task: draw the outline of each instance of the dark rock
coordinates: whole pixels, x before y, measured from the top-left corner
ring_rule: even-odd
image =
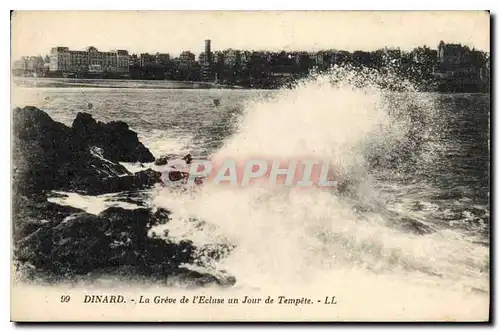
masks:
[[[161,182],[161,178],[162,174],[163,173],[155,171],[150,168],[147,169],[142,171],[137,172],[133,175],[136,180],[136,185],[141,186],[150,186],[156,183]]]
[[[114,202],[122,202],[129,203],[144,207],[148,205],[147,202],[150,197],[150,193],[145,191],[139,190],[132,190],[128,191],[123,191],[104,200]]]
[[[189,154],[181,158],[181,156],[176,154],[166,154],[159,157],[155,160],[155,165],[160,166],[166,165],[168,164],[170,160],[179,159],[183,160],[187,163],[192,161],[192,156]]]
[[[109,187],[108,183],[114,179],[118,180],[127,176],[134,177],[122,164],[112,162],[104,159],[92,148],[89,148],[90,153],[82,152],[78,158],[62,165],[59,170],[59,176],[67,181],[60,184],[58,188],[65,190],[78,192],[86,194],[96,194],[113,192],[113,189],[105,189]],[[126,190],[124,188],[120,190]]]
[[[103,149],[103,154],[104,158],[115,161],[130,162],[153,162],[155,159],[149,150],[139,141],[136,133],[130,129],[126,123],[121,121],[114,121],[107,123],[97,122],[90,114],[79,112],[72,124],[73,133],[74,137],[90,146],[97,146]]]
[[[133,175],[109,177],[102,179],[96,179],[91,182],[86,184],[86,192],[92,195],[96,195],[115,192],[144,189],[150,187],[156,183],[161,182],[161,172],[157,172],[151,169],[137,172]]]
[[[158,208],[153,215],[158,224],[162,224],[166,223],[162,221],[168,221],[171,212],[163,208]]]
[[[69,279],[80,276],[120,273],[129,277],[137,276],[152,277],[165,280],[171,277],[175,277],[197,286],[216,283],[224,286],[234,284],[235,278],[227,275],[214,275],[192,271],[180,266],[185,263],[193,264],[200,253],[210,251],[221,253],[221,248],[203,248],[199,253],[191,241],[174,242],[168,239],[150,238],[147,233],[153,226],[168,222],[170,212],[161,208],[153,212],[148,209],[127,210],[119,207],[111,207],[96,215],[80,212],[73,213],[67,216],[66,207],[60,207],[66,217],[62,220],[54,219],[42,224],[35,230],[16,243],[16,257],[21,266],[32,266],[31,275],[47,275],[54,279]]]
[[[167,222],[162,214],[154,214],[148,209],[127,210],[119,207],[110,207],[96,216],[84,212],[74,213],[60,222],[53,221],[45,223],[36,231],[19,241],[17,258],[22,262],[27,262],[42,270],[48,270],[57,274],[85,274],[97,269],[109,267],[117,267],[121,265],[133,265],[145,274],[150,273],[151,266],[162,265],[165,270],[178,268],[180,264],[192,262],[192,255],[195,248],[190,241],[173,242],[149,238],[147,234],[149,228],[158,223]]]
[[[191,163],[193,159],[191,155],[192,154],[188,154],[181,159],[183,160],[187,163],[185,164],[191,164]]]
[[[58,172],[61,165],[68,163],[78,155],[73,148],[70,128],[60,123],[54,121],[44,112],[34,107],[24,107],[26,108],[13,110],[13,151],[12,160],[13,162],[14,192],[29,192],[31,193],[56,187],[66,179],[60,179]]]
[[[82,212],[84,211],[70,206],[66,206],[48,202],[45,197],[36,197],[28,198],[22,195],[13,195],[12,200],[13,214],[12,212],[13,232],[13,237],[15,242],[27,236],[40,228],[46,223],[57,224],[73,214]]]
[[[167,156],[162,156],[158,158],[157,158],[154,163],[154,164],[158,166],[162,166],[167,164],[170,158]]]
[[[163,209],[152,210],[144,208],[131,210],[115,207],[108,208],[97,216],[78,209],[49,202],[46,196],[62,196],[50,191],[56,190],[77,192],[85,194],[121,193],[119,199],[135,202],[140,199],[140,190],[151,186],[161,181],[161,173],[150,169],[131,174],[118,161],[147,162],[154,161],[153,155],[137,140],[137,134],[129,129],[126,123],[118,121],[105,124],[94,120],[89,114],[79,113],[71,128],[54,121],[44,112],[34,107],[14,109],[13,162],[13,208],[14,246],[16,263],[29,269],[31,275],[43,273],[67,280],[70,276],[79,276],[106,271],[128,271],[144,276],[162,277],[180,275],[202,284],[210,283],[231,284],[234,280],[191,271],[180,266],[185,263],[194,263],[198,250],[191,241],[174,241],[151,237],[147,234],[154,225],[168,223],[170,212]],[[225,251],[218,248],[203,248],[202,252],[209,252],[213,259],[224,256]]]
[[[14,192],[34,195],[56,189],[77,191],[83,193],[111,192],[115,190],[126,190],[127,184],[131,184],[133,188],[142,187],[158,182],[159,177],[150,170],[145,171],[134,176],[121,165],[119,161],[137,162],[154,161],[154,156],[137,140],[137,134],[129,129],[127,124],[119,121],[105,124],[94,120],[91,115],[84,113],[79,113],[71,128],[52,120],[46,113],[34,107],[15,108],[13,119],[14,126],[13,145],[13,162]]]

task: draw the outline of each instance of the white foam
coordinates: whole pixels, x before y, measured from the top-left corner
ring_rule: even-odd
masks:
[[[452,231],[438,231],[428,235],[417,235],[394,228],[377,211],[360,214],[354,210],[351,202],[327,191],[313,190],[305,192],[287,189],[269,190],[261,188],[232,188],[214,185],[205,185],[199,190],[188,194],[175,192],[167,188],[158,188],[152,203],[173,211],[172,220],[161,228],[169,230],[169,236],[192,239],[197,244],[230,243],[237,246],[229,256],[220,262],[206,261],[216,268],[227,271],[237,278],[237,287],[267,289],[309,289],[317,287],[323,294],[341,292],[345,295],[371,299],[383,294],[388,298],[397,298],[405,293],[408,301],[412,292],[434,309],[443,304],[472,297],[487,309],[487,294],[471,294],[471,288],[477,288],[489,292],[488,266],[489,258],[488,249],[470,242],[463,234]],[[305,82],[293,90],[278,92],[274,99],[256,101],[247,105],[237,133],[214,155],[247,158],[255,155],[285,158],[297,156],[313,155],[330,160],[343,172],[356,176],[365,184],[364,190],[370,190],[364,154],[367,149],[387,149],[406,133],[406,120],[393,118],[394,105],[389,103],[383,90],[374,86],[359,87],[363,80],[371,80],[370,76],[352,76],[336,85],[330,84],[331,77],[327,75]],[[418,95],[401,97],[397,106],[403,108],[413,103],[427,110],[431,106]],[[207,226],[197,226],[193,219],[206,221]]]
[[[97,215],[101,212],[110,207],[120,207],[131,210],[139,208],[140,206],[136,204],[118,201],[113,200],[113,197],[120,194],[107,194],[95,196],[85,195],[71,192],[57,191],[52,191],[57,195],[53,197],[48,197],[47,201],[61,205],[69,206],[83,210],[88,213]]]

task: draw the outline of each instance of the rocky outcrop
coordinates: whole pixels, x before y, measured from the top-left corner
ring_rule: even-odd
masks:
[[[188,270],[180,266],[185,263],[193,263],[196,249],[191,241],[181,241],[177,242],[148,236],[148,231],[151,227],[168,222],[169,218],[169,212],[162,209],[153,212],[149,209],[141,208],[133,210],[128,210],[117,207],[111,207],[96,215],[80,211],[65,210],[61,216],[32,227],[31,232],[17,241],[17,258],[20,263],[28,263],[35,268],[55,275],[70,277],[76,275],[84,275],[112,269],[127,269],[130,274],[139,274],[145,276],[155,275],[164,277],[181,274],[189,274],[196,279],[223,284],[231,280],[221,280],[209,275],[199,273],[194,275]]]
[[[145,256],[147,237],[147,224],[152,217],[147,209],[138,209],[131,211],[120,208],[108,208],[97,216],[89,213],[81,212],[72,214],[60,221],[54,220],[44,224],[37,230],[20,241],[21,250],[18,257],[20,261],[26,260],[35,266],[42,269],[49,269],[57,273],[86,273],[94,269],[106,266],[123,264],[129,265],[135,262],[140,263]]]
[[[71,128],[53,120],[44,112],[34,107],[14,110],[13,121],[13,235],[16,261],[24,272],[28,271],[38,279],[41,272],[51,278],[62,279],[106,273],[155,277],[162,281],[174,276],[200,285],[214,283],[226,285],[234,283],[234,278],[216,276],[187,269],[182,264],[197,264],[201,255],[215,259],[224,256],[230,248],[220,247],[196,248],[191,241],[173,241],[166,233],[159,236],[147,233],[154,226],[168,222],[170,212],[160,209],[152,211],[140,196],[141,190],[161,181],[161,173],[148,169],[132,174],[119,162],[152,162],[154,158],[148,149],[139,141],[136,133],[130,130],[126,123],[119,121],[107,123],[97,122],[88,114],[79,112]],[[142,207],[132,210],[112,206],[95,216],[80,209],[49,202],[46,197],[57,195],[57,190],[91,195],[117,192],[118,200]]]
[[[83,210],[69,206],[65,206],[49,202],[47,200],[45,196],[37,196],[25,197],[27,196],[17,194],[12,197],[13,237],[14,241],[18,241],[33,233],[45,224],[51,224],[58,223],[73,214],[84,212]]]
[[[137,134],[129,129],[127,124],[119,121],[106,124],[94,120],[89,114],[83,113],[78,114],[71,128],[53,120],[44,112],[34,107],[25,107],[21,109],[15,109],[13,119],[14,126],[13,139],[14,192],[24,193],[29,195],[55,189],[69,190],[88,193],[109,192],[116,190],[123,190],[130,183],[134,188],[153,183],[159,179],[157,175],[152,173],[133,175],[118,162],[154,161],[154,157],[144,145],[138,141]]]
[[[97,122],[89,113],[78,113],[72,125],[72,131],[73,139],[80,141],[86,145],[100,147],[103,151],[103,157],[110,160],[126,162],[153,162],[155,159],[151,152],[138,140],[137,133],[129,129],[128,124],[121,121],[114,121],[107,123]]]
[[[72,185],[69,189],[71,191],[79,191],[89,195],[96,195],[126,191],[131,191],[145,189],[150,187],[157,183],[161,182],[161,173],[151,169],[148,169],[134,173],[133,175],[113,176],[98,179],[92,178],[86,178],[83,191],[81,183]]]
[[[154,163],[155,165],[160,166],[166,165],[170,159],[170,157],[168,156],[160,156],[162,157],[157,158]]]

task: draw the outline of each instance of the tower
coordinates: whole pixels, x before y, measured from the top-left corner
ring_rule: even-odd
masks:
[[[212,63],[211,46],[211,40],[207,39],[206,41],[205,39],[205,61],[210,67]]]
[[[211,44],[211,40],[207,39],[205,42],[204,54],[204,58],[201,64],[202,76],[202,80],[205,81],[210,81],[213,79],[212,76],[212,61]]]

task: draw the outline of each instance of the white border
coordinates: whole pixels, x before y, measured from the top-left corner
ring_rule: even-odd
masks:
[[[385,0],[374,1],[362,0],[354,0],[339,2],[334,2],[317,0],[307,1],[290,0],[286,2],[272,2],[264,0],[241,1],[219,0],[213,1],[199,0],[167,2],[160,0],[153,0],[140,2],[134,1],[127,2],[118,1],[89,0],[78,2],[52,0],[46,1],[23,0],[12,3],[9,9],[26,10],[65,10],[69,9],[76,10],[98,10],[102,9],[109,10],[485,10],[494,8],[495,0],[461,1],[446,1],[420,0],[416,3]]]
[[[10,17],[6,10],[60,10],[64,9],[83,10],[217,10],[361,10],[489,10],[495,15],[499,13],[497,0],[451,1],[420,0],[416,2],[355,0],[337,2],[317,1],[286,1],[279,4],[264,0],[241,1],[231,0],[207,0],[166,2],[161,0],[135,1],[126,2],[122,1],[87,0],[79,2],[44,0],[29,0],[2,2],[1,6],[3,10],[1,35],[3,43],[1,55],[4,64],[1,68],[3,78],[1,91],[3,108],[1,112],[0,129],[4,136],[0,143],[2,155],[7,156],[2,163],[1,178],[2,211],[4,218],[0,221],[4,227],[4,246],[1,251],[1,261],[3,269],[2,280],[4,287],[2,307],[4,313],[2,323],[10,322],[10,277],[7,271],[10,264],[10,181],[10,72]],[[96,331],[103,327],[89,326],[81,329]],[[498,147],[498,133],[494,130],[494,146]],[[438,330],[435,326],[420,326],[429,331]],[[497,68],[497,58],[495,50],[491,50],[494,57],[494,67]],[[495,89],[491,96],[498,96],[498,85],[494,84]],[[498,34],[492,34],[496,45],[498,45]],[[498,221],[496,212],[490,220],[494,222]],[[335,325],[331,329],[344,329],[347,327]],[[266,330],[273,327],[256,326],[260,330]],[[159,328],[178,329],[173,326],[160,326]],[[148,326],[133,326],[134,331]],[[16,325],[10,324],[4,328],[14,329]],[[364,327],[354,327],[350,326],[346,328],[357,330]],[[185,327],[182,329],[193,329],[197,327]],[[238,327],[228,326],[226,328],[233,329]],[[496,113],[496,109],[491,109],[491,113]],[[403,330],[409,327],[396,327]],[[384,330],[387,326],[378,326]],[[124,328],[122,325],[114,328]],[[494,185],[498,182],[497,176]],[[498,311],[495,316],[498,320]],[[497,262],[495,254],[495,267]],[[211,326],[198,326],[204,328]]]

